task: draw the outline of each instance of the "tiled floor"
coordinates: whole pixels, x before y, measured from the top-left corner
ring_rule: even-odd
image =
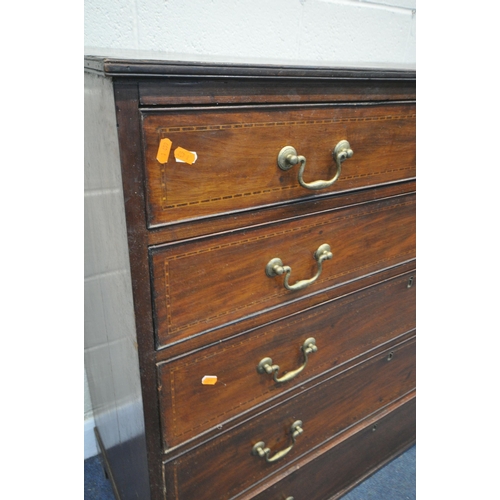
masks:
[[[416,447],[414,446],[402,455],[385,466],[372,476],[345,495],[342,500],[416,500]],[[84,500],[115,500],[109,481],[105,478],[99,458],[93,457],[84,461],[85,475],[85,491]]]

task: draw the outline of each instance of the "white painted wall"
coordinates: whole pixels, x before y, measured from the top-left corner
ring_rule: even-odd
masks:
[[[171,54],[174,59],[260,62],[355,65],[395,64],[416,65],[416,0],[154,0],[84,0],[85,52],[90,53],[104,52],[108,49],[127,49],[150,50]],[[93,455],[95,448],[92,426],[92,410],[85,373],[85,457]]]
[[[303,61],[321,64],[343,63],[362,64],[385,62],[397,64],[415,64],[415,40],[416,0],[179,0],[85,0],[85,47],[150,50],[180,54],[188,58],[196,55],[229,60],[247,60],[252,63],[260,60]]]

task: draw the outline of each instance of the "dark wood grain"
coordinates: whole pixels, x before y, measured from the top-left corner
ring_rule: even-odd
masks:
[[[155,451],[157,440],[156,434],[159,425],[155,389],[156,375],[152,361],[154,350],[154,335],[150,319],[152,314],[150,295],[147,229],[145,223],[145,197],[142,189],[143,181],[140,126],[138,103],[137,84],[132,81],[120,81],[114,86],[115,96],[117,131],[119,140],[125,215],[127,223],[127,239],[134,301],[133,305],[136,327],[136,346],[140,363],[141,386],[143,397],[143,410],[146,432],[147,447],[143,452],[142,465],[147,470],[151,500],[160,500],[163,481],[162,474]],[[108,451],[109,460],[115,459],[115,478],[118,473],[121,479],[118,483],[122,500],[142,497],[146,493],[138,491],[138,497],[133,486],[139,472],[138,462],[141,455],[116,448]]]
[[[277,483],[256,495],[255,491],[247,495],[238,496],[237,499],[270,500],[283,500],[291,496],[296,500],[332,500],[340,497],[358,483],[404,451],[416,441],[416,399],[414,393],[411,398],[405,400],[399,407],[381,416],[370,419],[355,428],[354,432],[348,433],[340,438],[335,446],[314,460],[297,467],[297,469]]]
[[[167,494],[174,499],[194,498],[212,500],[228,499],[255,483],[278,472],[282,468],[290,465],[302,455],[376,411],[415,389],[415,341],[408,341],[354,367],[266,412],[197,449],[176,459],[166,467],[167,481]],[[268,463],[263,459],[251,454],[252,446],[262,440],[274,453],[290,445],[289,427],[296,420],[302,420],[304,432],[300,435],[291,451],[276,463]]]
[[[185,441],[179,445],[167,449],[164,453],[166,460],[171,462],[179,457],[187,454],[211,442],[219,436],[243,425],[255,418],[261,416],[263,411],[267,411],[271,407],[277,407],[300,394],[311,389],[324,382],[331,379],[339,374],[356,366],[365,361],[392,349],[394,347],[413,339],[416,334],[416,330],[411,330],[356,357],[352,358],[345,362],[318,376],[308,379],[286,391],[282,392],[278,392],[261,405],[255,405],[248,410],[241,412],[236,416],[231,418],[224,423],[217,426],[203,433],[198,434],[195,438]]]
[[[326,193],[338,193],[348,190],[415,178],[415,104],[364,104],[352,105],[260,108],[200,108],[178,111],[173,110],[145,111],[143,115],[148,191],[149,220],[152,226],[248,209],[309,198]],[[307,161],[304,177],[305,182],[332,179],[337,169],[332,155],[334,148],[342,140],[348,140],[355,155],[343,163],[341,176],[331,187],[320,190],[309,190],[298,183],[298,165],[287,171],[280,170],[277,163],[278,154],[284,146],[293,146]],[[199,158],[192,164],[176,162],[173,151],[178,147],[196,152]],[[167,163],[161,163],[156,159],[160,142],[164,137],[172,141],[172,147]]]
[[[148,233],[148,242],[151,247],[165,243],[177,242],[213,234],[229,233],[239,229],[267,225],[277,222],[281,223],[287,220],[295,219],[301,216],[313,213],[374,200],[388,198],[402,194],[415,193],[416,189],[416,180],[411,180],[375,186],[371,189],[354,189],[335,196],[326,193],[307,200],[299,200],[289,204],[270,207],[262,207],[255,210],[251,210],[182,222],[175,224],[153,228]]]
[[[214,105],[229,104],[260,104],[314,102],[370,102],[416,100],[415,80],[373,80],[369,83],[353,79],[337,79],[334,84],[329,80],[321,79],[313,80],[285,79],[278,85],[272,79],[212,78],[191,77],[193,78],[171,78],[166,82],[160,84],[148,81],[139,83],[140,102],[144,106]]]
[[[275,308],[263,310],[259,314],[247,316],[240,321],[228,324],[223,327],[192,337],[187,340],[178,342],[164,346],[156,351],[155,356],[157,363],[178,360],[194,354],[208,347],[213,347],[246,335],[250,335],[258,328],[262,328],[319,304],[337,299],[357,291],[361,291],[383,281],[400,276],[407,273],[415,273],[416,262],[413,258],[397,265],[365,276],[322,291],[316,294],[307,295],[299,300],[290,302],[283,308]]]
[[[405,80],[414,81],[416,74],[415,68],[404,64],[373,63],[364,67],[356,66],[337,66],[313,64],[306,64],[302,61],[295,62],[291,61],[285,65],[270,61],[266,64],[259,58],[260,63],[250,63],[246,60],[242,62],[214,61],[214,57],[210,56],[208,61],[194,60],[172,54],[152,51],[147,51],[107,49],[105,55],[93,54],[86,54],[84,61],[85,68],[89,71],[94,71],[113,76],[127,76],[138,77],[143,74],[150,77],[193,76],[202,76],[267,78],[271,77],[279,81],[289,78],[310,79],[355,79],[369,82],[373,80]],[[200,59],[204,56],[198,55]]]
[[[210,428],[216,427],[237,414],[269,399],[335,367],[406,332],[415,328],[415,294],[416,286],[415,273],[408,273],[331,301],[322,302],[320,306],[311,308],[272,324],[254,330],[250,333],[200,351],[172,362],[159,363],[160,399],[165,447],[174,446]],[[302,342],[311,337],[315,338],[318,351],[310,355],[307,365],[303,372],[290,382],[279,384],[274,381],[272,375],[257,373],[256,367],[261,359],[270,356],[280,367],[279,377],[301,365],[304,359],[301,350]],[[201,380],[206,375],[217,375],[217,384],[213,386],[202,385]],[[410,277],[415,284],[408,288]]]
[[[308,295],[413,258],[415,254],[415,196],[406,195],[309,216],[278,225],[235,233],[231,235],[155,250],[152,256],[154,282],[156,325],[159,346],[215,328],[265,309],[282,305]],[[324,262],[322,275],[309,287],[300,291],[287,291],[283,285],[283,276],[267,277],[264,269],[270,260],[277,257],[292,268],[291,283],[314,276],[317,268],[313,254],[323,242],[331,245],[334,259]]]

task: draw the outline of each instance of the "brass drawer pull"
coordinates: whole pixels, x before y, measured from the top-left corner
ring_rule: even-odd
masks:
[[[303,176],[306,165],[306,159],[303,155],[298,156],[296,150],[291,146],[285,146],[280,152],[278,156],[278,164],[279,168],[285,171],[300,163],[298,178],[299,184],[305,188],[313,190],[317,190],[326,188],[332,185],[339,177],[341,173],[341,166],[343,161],[353,156],[353,152],[348,141],[346,140],[341,140],[336,146],[333,152],[333,157],[336,163],[337,170],[333,178],[327,181],[323,180],[312,181],[308,183],[303,180]]]
[[[258,456],[265,459],[267,463],[272,463],[277,461],[284,457],[293,447],[295,443],[296,439],[303,431],[302,425],[302,421],[298,420],[292,424],[291,429],[292,444],[285,449],[278,452],[272,457],[270,459],[271,450],[265,447],[265,442],[259,442],[254,445],[252,449],[252,455]]]
[[[317,350],[316,342],[314,338],[308,338],[301,347],[301,349],[304,354],[304,363],[298,368],[285,374],[282,378],[277,378],[277,374],[279,370],[279,365],[272,365],[272,359],[268,357],[261,360],[256,368],[259,373],[264,373],[273,374],[274,381],[278,383],[286,382],[292,379],[304,370],[307,363],[309,354],[316,352]]]
[[[327,244],[323,244],[315,251],[314,256],[315,260],[317,261],[318,269],[315,276],[307,280],[302,280],[298,281],[292,285],[289,285],[289,280],[291,272],[291,267],[287,266],[283,266],[282,260],[278,258],[271,259],[266,266],[265,270],[267,277],[273,277],[279,275],[286,274],[285,276],[284,285],[286,289],[294,291],[303,289],[315,282],[322,272],[322,263],[323,261],[332,259],[333,255],[330,246]]]

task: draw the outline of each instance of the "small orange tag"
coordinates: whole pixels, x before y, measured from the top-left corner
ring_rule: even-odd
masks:
[[[174,155],[177,160],[190,164],[192,164],[196,161],[197,157],[196,153],[192,152],[180,147],[177,147],[174,152]]]
[[[202,384],[205,385],[215,385],[217,381],[217,376],[211,376],[207,375],[202,378]]]
[[[156,159],[159,163],[163,164],[168,162],[168,158],[171,150],[172,142],[171,140],[167,138],[163,138],[160,142]]]

